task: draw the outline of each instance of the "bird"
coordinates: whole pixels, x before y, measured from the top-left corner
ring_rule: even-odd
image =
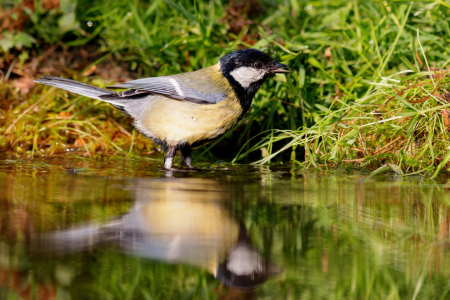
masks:
[[[206,270],[227,286],[245,288],[251,288],[257,286],[280,273],[281,267],[271,262],[253,246],[244,224],[233,216],[227,205],[233,199],[230,191],[219,182],[210,179],[196,178],[181,178],[173,179],[162,178],[158,179],[133,179],[127,184],[135,201],[129,211],[122,215],[102,223],[94,222],[86,222],[72,225],[68,228],[37,234],[32,237],[32,248],[35,252],[47,255],[76,253],[107,245],[117,245],[126,254],[173,264],[182,264],[191,265]]]
[[[164,166],[165,170],[177,170],[172,166],[177,151],[181,149],[181,165],[192,169],[192,150],[213,141],[235,126],[248,112],[255,94],[268,77],[277,73],[289,73],[289,66],[274,61],[271,56],[257,49],[248,48],[238,50],[227,54],[220,58],[217,64],[196,71],[167,76],[153,77],[134,80],[106,87],[110,89],[126,89],[125,91],[115,92],[65,78],[44,76],[34,81],[43,84],[63,89],[81,95],[106,102],[130,116],[134,119],[134,125],[141,133],[150,138],[165,151]]]

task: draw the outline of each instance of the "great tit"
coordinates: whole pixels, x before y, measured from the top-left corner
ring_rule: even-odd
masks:
[[[173,160],[177,150],[181,150],[181,164],[192,168],[191,161],[191,155],[192,149],[203,145],[219,137],[241,120],[249,110],[254,95],[268,77],[276,73],[289,73],[288,66],[274,61],[270,56],[263,52],[255,49],[242,49],[230,53],[222,57],[216,65],[197,71],[168,76],[139,79],[107,87],[113,89],[128,89],[117,93],[68,79],[53,77],[42,77],[34,82],[53,86],[85,96],[107,102],[134,118],[134,124],[137,129],[162,147],[166,152],[164,163],[165,169],[172,170]]]
[[[156,180],[138,180],[133,182],[135,202],[129,212],[113,220],[100,224],[91,223],[73,226],[68,229],[50,232],[34,238],[35,244],[40,251],[47,254],[79,252],[89,249],[99,244],[110,243],[120,245],[121,249],[127,253],[142,257],[154,259],[170,263],[179,263],[197,266],[210,272],[219,280],[228,286],[247,288],[255,287],[279,272],[280,268],[270,263],[253,247],[244,225],[232,216],[226,206],[231,196],[217,181],[195,178],[180,178],[175,181],[170,179]]]

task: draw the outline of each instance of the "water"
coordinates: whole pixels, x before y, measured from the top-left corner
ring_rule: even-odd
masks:
[[[159,161],[105,158],[95,160],[64,156],[30,161],[4,159],[0,161],[0,299],[445,299],[450,298],[449,219],[450,185],[433,183],[421,177],[400,177],[388,176],[372,178],[355,171],[335,171],[328,173],[296,173],[285,167],[259,167],[230,165],[222,162],[200,165],[203,170],[195,172],[163,172]]]

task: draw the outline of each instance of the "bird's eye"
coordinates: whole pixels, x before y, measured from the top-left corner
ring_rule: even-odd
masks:
[[[258,69],[261,69],[262,67],[262,63],[260,62],[255,62],[254,67]]]

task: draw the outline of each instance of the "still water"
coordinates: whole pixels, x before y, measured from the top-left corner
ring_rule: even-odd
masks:
[[[450,271],[449,224],[450,186],[445,180],[439,184],[422,177],[395,177],[390,175],[372,178],[356,170],[338,170],[325,173],[312,172],[300,173],[285,167],[258,167],[221,164],[205,165],[197,172],[168,173],[160,170],[162,165],[153,161],[105,158],[96,160],[73,157],[60,157],[30,161],[7,159],[0,160],[0,299],[450,299]]]

